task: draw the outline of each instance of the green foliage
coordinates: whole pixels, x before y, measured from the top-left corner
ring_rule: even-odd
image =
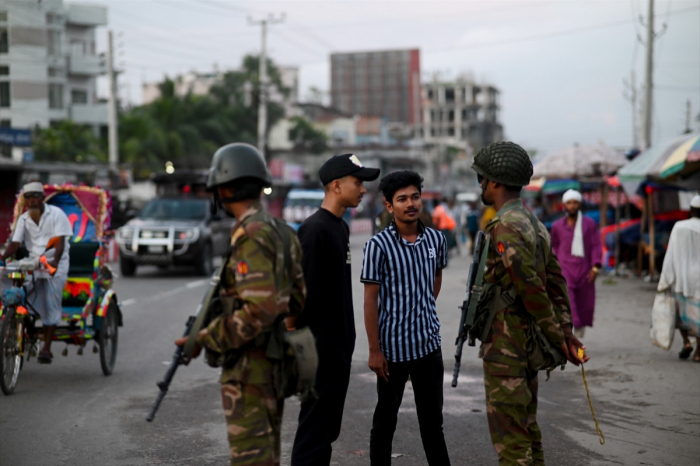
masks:
[[[162,96],[148,104],[131,108],[119,115],[119,150],[120,162],[132,164],[135,178],[144,178],[154,171],[163,171],[166,161],[171,161],[176,168],[205,168],[209,166],[213,153],[221,146],[233,142],[246,142],[257,145],[257,126],[260,82],[258,70],[260,57],[249,55],[244,57],[241,69],[223,74],[221,81],[212,87],[207,96],[176,95],[176,82],[168,78],[158,85]],[[35,152],[38,160],[81,161],[93,160],[107,161],[106,149],[107,143],[96,138],[89,129],[66,121],[53,128],[37,130]],[[289,95],[290,90],[282,85],[280,71],[268,58],[268,81],[284,95]],[[284,117],[284,110],[281,105],[268,102],[268,129]],[[249,88],[250,102],[246,102],[246,82]]]
[[[312,153],[317,155],[323,153],[327,148],[327,138],[326,134],[318,130],[307,120],[301,117],[294,117],[289,120],[293,125],[289,132],[289,139],[294,141],[296,149],[307,149]]]
[[[175,94],[175,82],[167,78],[160,86],[161,97],[149,104],[134,108],[122,115],[120,125],[120,153],[122,160],[132,164],[135,176],[141,178],[163,169],[165,162],[171,161],[176,168],[208,168],[212,156],[218,147],[233,142],[246,142],[257,145],[257,126],[260,82],[258,73],[259,57],[249,55],[244,57],[241,70],[224,73],[220,83],[212,86],[208,96],[195,96],[191,94],[180,96]],[[268,73],[269,83],[276,86],[285,96],[290,90],[282,86],[280,72],[272,61],[268,59]],[[268,129],[284,117],[284,109],[277,103],[268,103]],[[250,98],[246,100],[246,82],[249,88],[248,93]]]
[[[74,162],[103,162],[107,161],[105,145],[94,133],[92,128],[88,125],[80,125],[70,121],[62,121],[56,125],[48,128],[36,128],[33,146],[36,160],[41,161]]]

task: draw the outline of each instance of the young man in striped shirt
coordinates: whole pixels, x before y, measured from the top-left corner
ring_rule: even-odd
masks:
[[[370,348],[369,367],[376,373],[378,398],[370,438],[370,459],[373,466],[387,465],[391,463],[392,442],[405,386],[409,376],[413,387],[422,442],[429,466],[444,466],[450,464],[443,433],[443,389],[444,369],[441,348],[440,326],[435,303],[442,283],[442,270],[447,264],[447,250],[445,237],[439,232],[424,226],[420,220],[422,177],[413,171],[398,171],[385,176],[380,183],[379,189],[384,196],[386,208],[393,214],[394,220],[389,227],[376,235],[366,244],[361,279],[365,286],[364,297],[365,322]]]

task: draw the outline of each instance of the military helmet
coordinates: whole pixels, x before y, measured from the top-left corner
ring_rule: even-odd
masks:
[[[272,185],[271,175],[267,169],[263,156],[260,153],[254,146],[244,143],[233,143],[220,147],[213,156],[206,187],[210,189],[223,184],[240,179],[247,178],[257,179],[262,183],[264,187],[268,187]]]
[[[475,157],[472,167],[478,174],[489,180],[509,186],[524,186],[528,185],[533,173],[533,167],[530,158],[525,150],[515,143],[505,141],[492,143],[481,149]]]

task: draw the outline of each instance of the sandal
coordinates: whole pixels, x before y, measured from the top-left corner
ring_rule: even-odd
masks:
[[[690,345],[686,346],[684,346],[682,350],[679,352],[678,357],[681,359],[688,359],[694,348]]]
[[[52,361],[53,355],[51,352],[47,351],[41,351],[38,356],[37,359],[38,362],[44,364],[50,364]]]

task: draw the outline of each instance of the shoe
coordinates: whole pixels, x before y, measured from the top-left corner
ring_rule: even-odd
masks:
[[[679,352],[678,357],[681,359],[688,359],[693,350],[693,346],[684,346],[682,350]]]
[[[47,351],[41,351],[37,357],[37,361],[42,364],[49,364],[51,363],[53,358],[53,354],[51,352]]]

